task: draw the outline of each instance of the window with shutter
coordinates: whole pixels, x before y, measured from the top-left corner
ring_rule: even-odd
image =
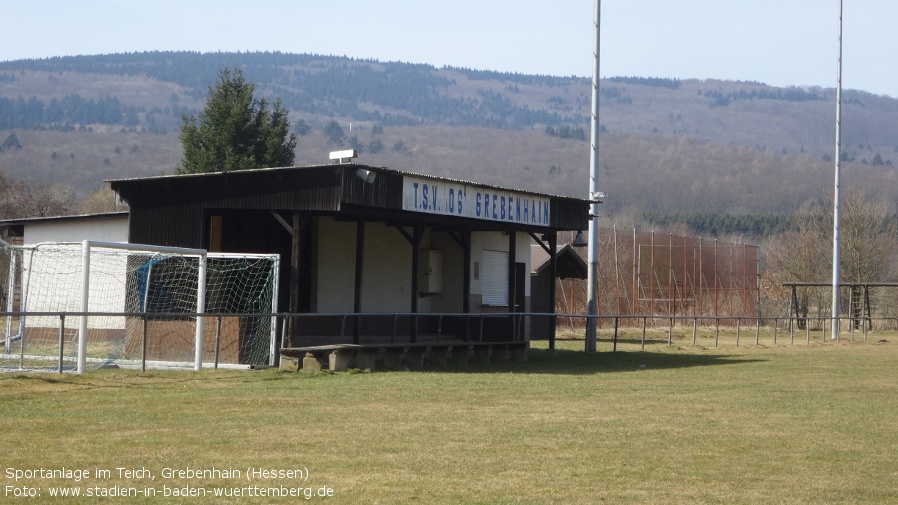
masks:
[[[500,251],[492,251],[484,250],[483,254],[481,270],[482,296],[482,301],[483,305],[494,306],[508,306],[508,253]]]

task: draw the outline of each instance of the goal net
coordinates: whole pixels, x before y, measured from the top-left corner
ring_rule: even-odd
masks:
[[[263,365],[273,363],[274,320],[271,314],[276,306],[278,255],[208,254],[204,251],[123,244],[86,242],[82,243],[44,243],[33,246],[5,247],[0,266],[7,277],[5,333],[0,368],[8,370],[83,370],[112,365],[124,367],[193,367],[198,370],[203,364],[240,365]]]

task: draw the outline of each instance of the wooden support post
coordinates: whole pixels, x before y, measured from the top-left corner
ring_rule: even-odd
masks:
[[[508,311],[510,315],[509,321],[510,325],[509,331],[512,339],[516,338],[516,332],[515,319],[513,314],[518,311],[517,304],[517,278],[515,266],[516,260],[516,232],[510,230],[508,233],[508,298]]]
[[[549,351],[554,354],[556,350],[556,334],[557,324],[556,307],[557,260],[557,233],[553,231],[548,234],[550,254],[550,265],[551,279],[549,293],[549,305],[553,314],[550,318]]]
[[[299,312],[300,274],[301,243],[302,231],[306,222],[306,218],[299,212],[294,212],[292,218],[290,268],[290,278],[288,311],[291,315]],[[290,316],[285,322],[288,326],[288,337],[292,346],[295,341],[297,330],[296,318]]]
[[[419,252],[421,243],[423,239],[424,230],[422,225],[414,225],[412,244],[412,271],[411,314],[417,314],[419,310],[419,267],[420,256]],[[417,342],[418,330],[417,317],[413,317],[411,324],[410,342],[413,343]]]
[[[361,312],[362,282],[364,262],[365,236],[365,229],[366,225],[365,220],[362,218],[357,221],[356,230],[356,248],[355,267],[354,290],[354,312],[357,314],[354,320],[353,339],[353,344],[359,344],[361,331],[361,318],[357,315]]]

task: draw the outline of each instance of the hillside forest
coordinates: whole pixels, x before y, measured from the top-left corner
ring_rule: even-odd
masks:
[[[64,195],[62,203],[72,208],[103,188],[106,179],[173,173],[182,156],[177,133],[183,116],[197,113],[222,67],[239,67],[265,99],[281,99],[297,136],[296,165],[325,164],[329,150],[352,147],[361,153],[358,163],[581,197],[588,180],[590,83],[588,78],[529,75],[308,54],[148,52],[0,62],[0,168],[8,179],[42,194]],[[605,221],[622,225],[664,227],[712,236],[731,235],[756,239],[790,228],[790,215],[803,206],[825,201],[832,193],[834,157],[834,90],[819,88],[775,88],[762,83],[644,77],[606,77],[600,85],[600,187],[609,195],[602,207]],[[843,94],[842,184],[894,205],[897,200],[898,99],[847,89]],[[13,204],[6,213],[50,212]]]

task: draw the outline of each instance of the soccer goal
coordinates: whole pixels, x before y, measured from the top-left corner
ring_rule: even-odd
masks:
[[[80,243],[44,243],[33,246],[4,247],[4,259],[8,265],[6,333],[0,367],[7,369],[79,371],[106,366],[192,367],[198,371],[204,364],[239,365],[262,365],[274,363],[275,310],[277,297],[278,255],[209,254],[205,250],[87,241]]]

